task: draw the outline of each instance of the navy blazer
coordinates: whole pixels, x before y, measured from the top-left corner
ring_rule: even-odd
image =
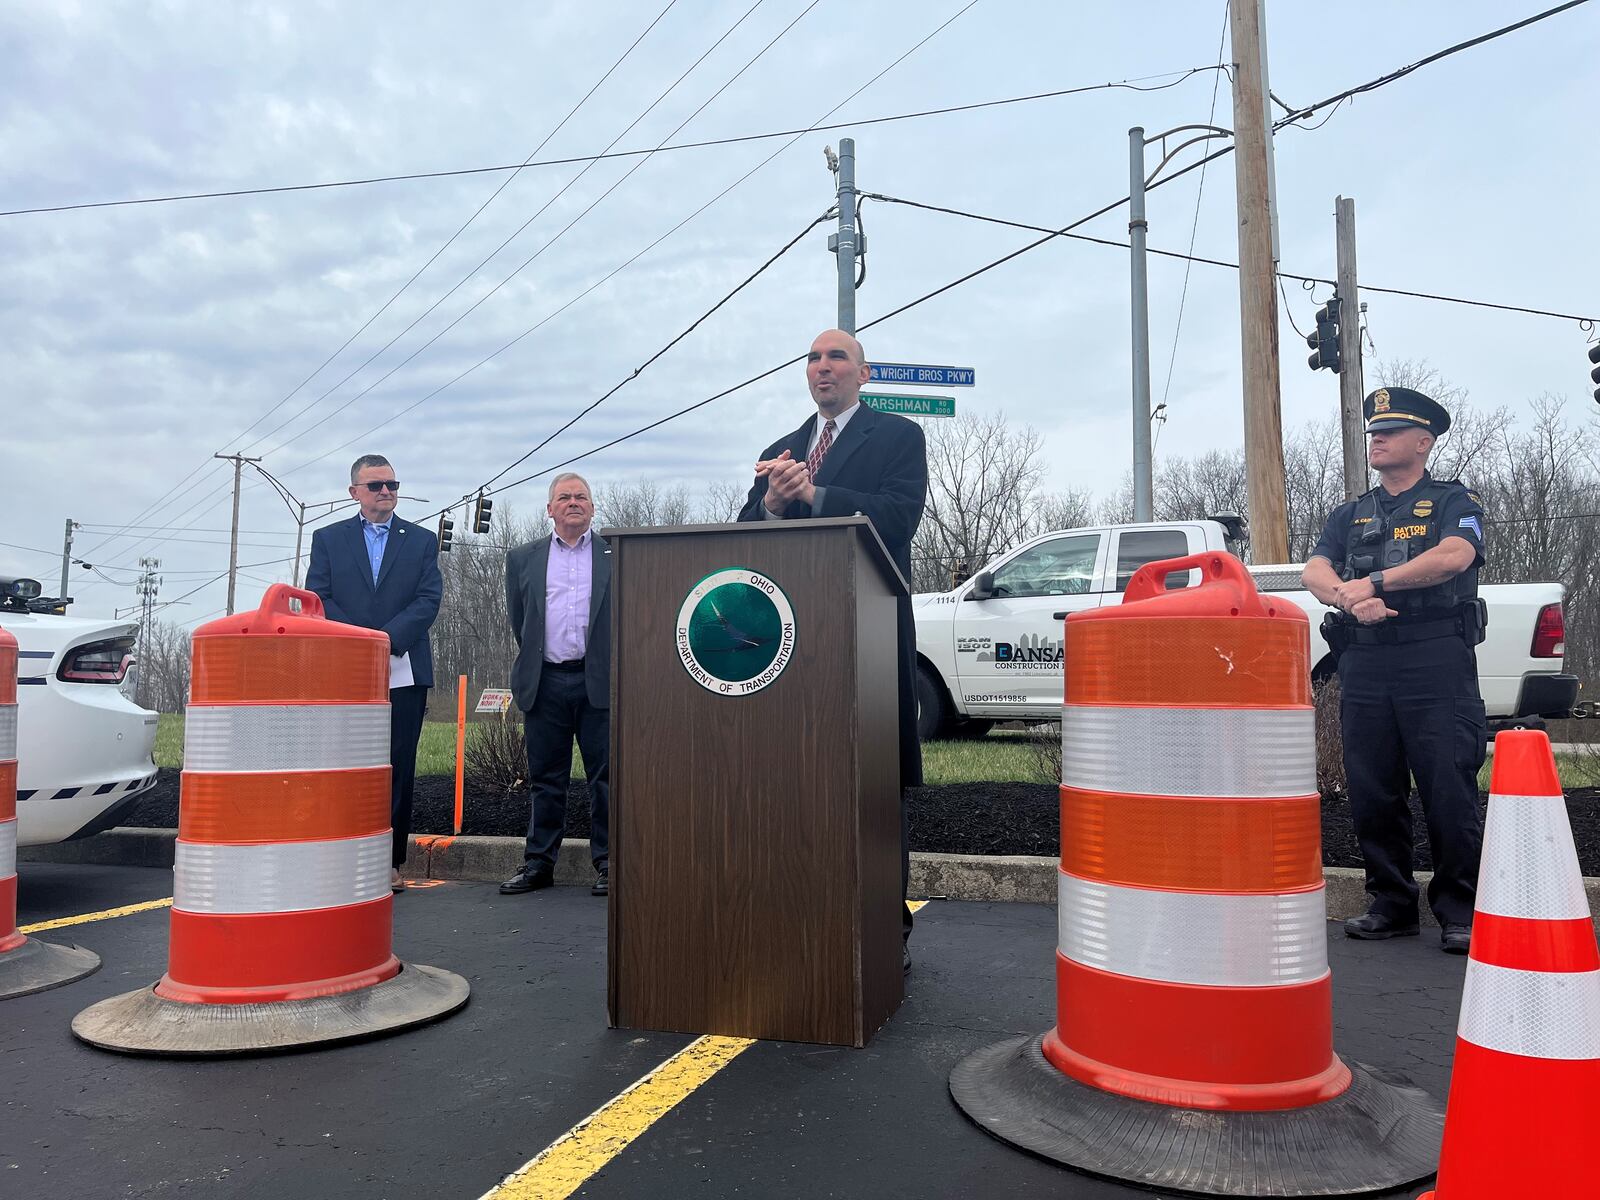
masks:
[[[415,684],[430,687],[435,683],[429,631],[438,614],[443,593],[436,534],[424,527],[393,517],[375,584],[359,515],[316,530],[313,535],[306,588],[319,596],[329,619],[387,633],[392,655],[409,654]]]
[[[509,551],[506,560],[507,604],[511,627],[519,646],[510,677],[515,701],[523,713],[533,710],[544,663],[544,644],[548,565],[553,533]],[[611,549],[604,539],[591,530],[592,577],[584,671],[587,699],[595,709],[608,709],[610,692],[610,623],[609,586],[611,571]]]

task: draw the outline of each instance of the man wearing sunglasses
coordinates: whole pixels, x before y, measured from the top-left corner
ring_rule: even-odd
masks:
[[[330,620],[386,632],[390,642],[392,889],[397,892],[404,888],[399,869],[406,857],[410,834],[416,754],[434,672],[428,631],[438,615],[443,590],[436,534],[395,516],[400,485],[388,460],[379,455],[363,455],[351,466],[349,495],[359,504],[360,514],[314,531],[306,587],[320,597]]]

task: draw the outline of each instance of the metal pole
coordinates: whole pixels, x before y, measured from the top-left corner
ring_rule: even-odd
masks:
[[[1134,521],[1139,522],[1153,521],[1153,497],[1147,267],[1146,238],[1144,128],[1134,127],[1129,130],[1130,172],[1130,218],[1129,222],[1131,287]]]
[[[840,143],[838,179],[838,232],[835,240],[838,295],[838,329],[853,336],[856,330],[855,284],[857,248],[855,166],[855,146],[852,138],[843,138]]]
[[[235,610],[237,563],[242,467],[246,462],[258,463],[261,459],[247,457],[235,452],[234,455],[213,454],[215,458],[231,461],[234,466],[234,475],[230,545],[226,613],[231,616]]]
[[[1341,300],[1339,343],[1340,369],[1339,375],[1345,499],[1350,499],[1367,491],[1369,478],[1362,415],[1364,387],[1359,307],[1354,200],[1336,196],[1336,241],[1337,293]]]
[[[297,523],[297,535],[293,576],[293,586],[298,588],[300,584],[301,551],[305,520],[305,514],[306,506],[304,502],[299,502],[299,515]]]
[[[64,600],[68,598],[69,580],[69,568],[76,524],[72,519],[68,518],[65,524],[65,533],[62,557],[60,586],[57,598]]]
[[[1233,99],[1238,227],[1243,409],[1252,559],[1258,563],[1281,563],[1288,559],[1287,523],[1278,352],[1278,315],[1271,192],[1273,188],[1262,29],[1264,0],[1235,0],[1231,8],[1231,30],[1234,65]]]

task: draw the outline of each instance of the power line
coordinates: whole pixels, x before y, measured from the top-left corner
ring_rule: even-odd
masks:
[[[356,178],[316,183],[257,187],[94,202],[86,202],[12,210],[0,210],[0,218],[73,211],[333,189],[519,171],[531,168],[554,167],[663,153],[726,146],[816,132],[824,132],[956,114],[1112,89],[1151,92],[1175,86],[1195,74],[1217,68],[1205,66],[1096,84],[991,100],[792,129],[778,130],[660,146],[654,150],[636,149],[479,167]],[[1151,87],[1139,86],[1145,81],[1173,75],[1179,78]]]
[[[975,213],[969,211],[874,193],[862,193],[865,198],[1023,230],[1041,232],[1049,239],[1059,237],[1125,250],[1129,249],[1128,243],[1106,238],[1069,232],[1082,221],[1062,229],[1052,230],[1048,227]],[[1600,321],[1600,317],[1589,316],[1547,309],[1361,283],[1361,291],[1424,299],[1578,322]],[[1238,263],[1151,247],[1147,253],[1205,265],[1238,270]],[[1304,283],[1336,286],[1336,280],[1281,271],[1280,277]],[[1091,216],[1101,215],[1117,206],[1111,205]],[[1149,185],[1153,188],[1168,180],[1158,180]]]
[[[1165,411],[1167,404],[1174,373],[1193,262],[1186,263],[1161,403],[1157,411]],[[1197,190],[1188,249],[1188,254],[1192,255],[1195,247],[1206,179],[1206,169],[1202,164]],[[1217,54],[1218,68],[1223,67],[1232,0],[1226,0]],[[1214,125],[1215,114],[1222,71],[1213,76],[1213,87],[1206,122],[1208,126]],[[1152,447],[1152,457],[1165,423],[1164,416],[1155,434],[1155,443]]]
[[[282,450],[326,423],[400,370],[466,318],[549,249],[650,160],[648,154],[633,165],[541,247],[419,347],[374,382],[347,399],[306,428],[273,448],[271,454]],[[288,427],[373,363],[465,285],[596,166],[592,161],[559,189],[524,222],[450,288],[384,344],[330,388],[255,441],[256,446]],[[745,12],[613,139],[612,146],[632,130],[674,92],[720,45],[738,29],[765,0],[758,0]],[[687,125],[760,59],[771,47],[821,1],[812,0],[809,6],[663,139],[663,143]]]
[[[1072,233],[1074,229],[1129,202],[1126,196],[1055,230],[1022,223],[993,219],[953,209],[922,204],[864,192],[869,198],[1043,232],[1043,236],[859,326],[860,333],[927,302],[1062,236],[1128,250],[1127,243]],[[741,382],[632,431],[544,469],[488,490],[491,494],[502,492],[566,467],[668,423],[767,378],[805,359],[802,353]],[[1275,124],[1275,129],[1352,95],[1371,90],[1469,46],[1482,43],[1588,0],[1574,0],[1567,4],[1441,52],[1401,70],[1302,109]],[[1589,320],[1565,314],[1389,289],[1373,288],[1369,290],[1431,298],[1579,320]],[[1150,184],[1148,188],[1156,188],[1232,151],[1231,146],[1204,156],[1201,160]],[[1236,269],[1237,264],[1167,251],[1150,252]],[[1288,275],[1302,280],[1310,277]],[[1314,282],[1333,283],[1316,278]]]
[[[407,281],[307,377],[238,435],[241,439],[295,395],[339,356],[420,277],[503,192],[627,59],[645,38],[676,4],[678,0],[669,0],[645,28],[580,99],[567,112],[534,149],[451,235]]]
[[[474,372],[534,332],[637,261],[737,188],[797,142],[809,129],[798,133],[631,257],[530,327],[456,376],[357,436],[283,473],[287,475],[308,467],[376,433]],[[817,120],[818,125],[908,58],[977,4],[978,0],[970,1],[891,62],[879,70]]]
[[[678,1],[670,0],[667,4],[611,67],[567,113],[530,154],[523,164],[513,169],[506,179],[424,264],[328,358],[288,393],[258,417],[237,436],[241,439],[274,412],[278,410],[332,362],[415,282],[420,276],[500,194],[580,109],[601,85],[606,81]],[[208,465],[214,461],[214,456],[205,460],[159,498],[154,506],[146,509],[133,519],[137,520],[162,508]],[[97,543],[96,550],[117,539],[114,535]]]

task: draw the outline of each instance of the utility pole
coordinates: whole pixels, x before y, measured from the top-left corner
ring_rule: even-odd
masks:
[[[69,570],[75,529],[78,528],[78,523],[68,517],[65,523],[65,533],[62,557],[60,586],[58,594],[58,598],[62,600],[68,599],[69,583]]]
[[[829,237],[828,246],[836,255],[838,308],[837,325],[840,330],[853,336],[856,331],[856,259],[863,249],[857,226],[855,172],[855,146],[852,138],[842,138],[837,160],[829,149],[827,155],[830,167],[837,175],[838,232]]]
[[[246,463],[259,463],[262,459],[248,457],[236,452],[232,455],[214,454],[214,458],[231,461],[234,467],[232,510],[226,613],[231,616],[235,610],[241,482],[242,466]]]
[[[1139,523],[1153,521],[1153,485],[1148,310],[1148,287],[1146,242],[1148,226],[1145,209],[1145,145],[1144,128],[1135,126],[1129,130],[1130,170],[1130,278],[1132,338],[1132,397],[1134,520]]]
[[[160,560],[153,557],[140,557],[139,562],[141,573],[135,587],[140,600],[141,616],[137,646],[135,703],[143,707],[148,696],[148,686],[146,682],[145,655],[155,602],[162,580],[155,572],[161,565]]]
[[[297,525],[297,532],[293,574],[293,586],[299,589],[301,579],[300,570],[301,566],[303,535],[306,522],[306,502],[296,500],[299,511],[296,521]]]
[[[1234,73],[1232,90],[1238,224],[1244,431],[1252,557],[1258,563],[1284,563],[1288,554],[1278,351],[1278,318],[1270,119],[1264,31],[1264,0],[1234,0],[1230,18]]]
[[[1336,196],[1336,263],[1337,293],[1341,300],[1341,320],[1339,332],[1340,396],[1345,499],[1350,499],[1367,491],[1369,478],[1362,415],[1364,388],[1359,308],[1354,200]]]

